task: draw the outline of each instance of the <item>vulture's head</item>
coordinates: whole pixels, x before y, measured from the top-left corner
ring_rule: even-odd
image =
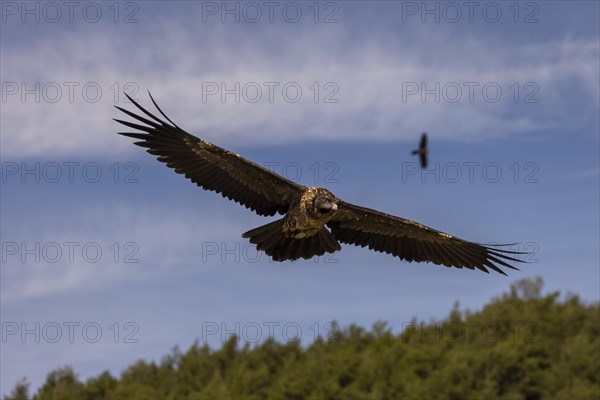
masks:
[[[315,196],[313,203],[314,209],[318,214],[323,215],[327,215],[337,210],[338,208],[337,199],[331,192],[321,189]]]

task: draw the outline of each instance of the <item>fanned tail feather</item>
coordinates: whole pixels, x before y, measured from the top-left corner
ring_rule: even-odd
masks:
[[[288,237],[284,234],[282,229],[283,219],[281,219],[248,231],[241,236],[248,239],[251,243],[256,244],[258,250],[262,250],[276,261],[295,260],[300,258],[309,259],[315,256],[320,256],[326,253],[332,253],[341,249],[340,245],[326,229],[322,228],[319,232],[312,236],[303,238],[294,238]]]

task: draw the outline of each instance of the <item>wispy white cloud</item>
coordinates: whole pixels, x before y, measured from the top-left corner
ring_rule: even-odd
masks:
[[[180,126],[221,145],[280,143],[311,139],[344,140],[403,140],[423,130],[435,131],[437,137],[462,140],[510,135],[572,125],[598,107],[598,40],[565,38],[540,45],[508,46],[498,42],[492,52],[487,42],[473,37],[428,42],[427,53],[439,53],[434,62],[424,55],[422,48],[408,41],[380,42],[355,37],[342,23],[324,34],[317,29],[280,30],[278,39],[268,39],[266,31],[246,39],[243,47],[234,45],[241,32],[223,27],[211,31],[211,39],[198,44],[203,32],[165,18],[159,25],[148,24],[135,27],[154,45],[140,47],[113,32],[107,35],[60,33],[50,38],[42,38],[29,47],[9,47],[3,60],[4,82],[25,83],[29,89],[38,81],[43,86],[54,81],[62,90],[62,98],[54,104],[45,100],[54,96],[53,83],[43,92],[39,103],[29,94],[22,103],[19,94],[4,94],[2,122],[2,153],[11,157],[38,156],[48,154],[114,153],[133,151],[129,143],[113,134],[120,128],[111,119],[122,115],[110,105],[124,102],[120,94],[126,82],[134,82],[140,90],[135,96],[145,106],[152,108],[145,90],[150,89],[161,106]],[[202,86],[213,82],[232,88],[239,82],[241,88],[248,83],[247,98],[254,97],[256,85],[262,89],[262,99],[254,104],[245,100],[243,95],[238,104],[230,94],[223,104],[219,95],[208,96],[204,104]],[[295,104],[284,99],[281,88],[290,81],[302,88],[302,99]],[[490,82],[502,89],[502,100],[494,104],[483,97],[482,87]],[[574,90],[587,99],[591,109],[576,109],[567,102],[565,93]],[[102,96],[97,102],[85,101],[82,93],[83,85],[91,82],[87,96],[95,97],[95,87],[101,87]],[[428,95],[421,101],[421,83],[429,89],[439,86],[440,102]],[[67,82],[77,82],[72,103],[68,101]],[[277,82],[272,103],[268,101],[268,82]],[[475,82],[473,103],[468,100],[470,88],[464,82]],[[522,104],[527,94],[538,100],[538,104]],[[323,103],[325,95],[332,94],[338,103]],[[420,92],[409,96],[406,92],[414,83]],[[456,83],[462,92],[456,104],[448,100],[456,97]],[[318,103],[314,102],[315,82],[319,82]],[[516,81],[520,87],[517,95],[513,86]],[[31,62],[33,55],[44,62]],[[529,81],[535,85],[524,88]],[[336,86],[323,87],[328,82]]]
[[[233,220],[228,222],[228,216],[215,213],[202,214],[202,224],[190,222],[189,210],[165,212],[164,205],[130,207],[112,204],[94,204],[83,207],[75,215],[51,214],[38,220],[36,226],[10,227],[10,234],[3,235],[2,304],[76,292],[81,293],[97,290],[104,290],[112,284],[128,279],[153,279],[171,269],[173,265],[184,265],[192,260],[201,260],[203,252],[202,243],[218,243],[240,237],[240,230]]]

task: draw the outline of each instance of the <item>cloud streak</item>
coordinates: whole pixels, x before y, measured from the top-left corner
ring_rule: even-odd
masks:
[[[113,134],[119,129],[110,119],[123,116],[110,105],[133,106],[124,102],[123,89],[133,94],[143,105],[153,109],[145,91],[149,89],[167,114],[182,127],[220,145],[257,145],[291,143],[309,140],[362,140],[367,134],[371,140],[390,141],[413,139],[415,134],[425,129],[435,131],[437,137],[453,140],[473,140],[538,132],[576,124],[598,107],[598,45],[598,40],[565,38],[540,45],[502,46],[490,53],[486,41],[472,37],[462,40],[455,38],[445,43],[431,42],[426,53],[441,54],[432,61],[414,43],[386,40],[379,42],[354,37],[344,24],[335,25],[325,38],[320,30],[299,27],[301,40],[295,39],[296,32],[277,27],[260,31],[242,50],[232,45],[244,33],[242,28],[231,29],[221,26],[213,31],[210,41],[197,45],[203,30],[192,31],[168,18],[157,25],[143,24],[135,27],[138,35],[146,34],[153,46],[112,45],[121,33],[117,31],[104,36],[94,35],[85,31],[77,35],[64,32],[50,38],[43,38],[28,47],[8,47],[3,65],[5,79],[3,96],[2,153],[11,157],[34,157],[46,154],[111,154],[134,152],[130,144]],[[588,100],[589,109],[577,109],[563,100],[573,92]],[[273,29],[280,29],[278,39],[265,40]],[[34,89],[37,81],[39,86],[38,94],[24,94],[24,89]],[[27,63],[34,52],[44,63]],[[283,49],[292,57],[276,57]],[[223,89],[231,91],[222,98]]]

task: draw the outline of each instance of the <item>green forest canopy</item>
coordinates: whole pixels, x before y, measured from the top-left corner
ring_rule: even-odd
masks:
[[[326,340],[320,339],[305,348],[297,341],[281,343],[271,339],[255,346],[239,345],[237,337],[231,337],[218,351],[197,343],[183,353],[176,348],[159,363],[140,360],[115,377],[107,371],[82,383],[70,366],[51,371],[33,399],[247,399],[464,399],[600,399],[600,311],[598,303],[585,305],[573,294],[561,301],[559,291],[542,296],[542,279],[521,279],[512,284],[509,292],[493,300],[478,312],[460,311],[457,304],[443,321],[425,323],[414,321],[404,332],[394,335],[384,322],[377,323],[369,330],[353,325],[337,331]],[[30,399],[27,382],[23,379],[4,400]]]

